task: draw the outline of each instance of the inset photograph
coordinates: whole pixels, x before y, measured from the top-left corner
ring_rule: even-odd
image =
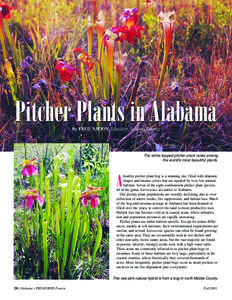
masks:
[[[109,144],[14,144],[14,279],[109,279]]]

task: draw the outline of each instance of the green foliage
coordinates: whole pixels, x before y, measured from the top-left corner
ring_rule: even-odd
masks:
[[[83,164],[83,168],[85,168],[89,166],[94,167],[95,155],[97,151],[96,146],[95,148],[94,144],[83,144],[82,151],[82,155],[81,159]]]
[[[55,279],[70,278],[74,276],[74,271],[81,261],[85,260],[94,262],[100,253],[97,253],[102,242],[102,232],[101,225],[97,218],[98,214],[102,216],[102,223],[106,222],[103,217],[108,220],[110,215],[103,213],[105,204],[108,208],[108,197],[109,179],[106,172],[102,180],[94,181],[94,175],[89,167],[76,175],[77,167],[74,163],[74,156],[81,161],[80,150],[82,145],[65,145],[61,150],[68,155],[57,155],[57,146],[60,150],[60,145],[54,145],[44,148],[44,145],[28,145],[17,144],[15,147],[15,172],[16,176],[15,195],[21,199],[21,201],[16,200],[14,233],[15,235],[15,260],[16,264],[15,273],[18,278],[51,278]],[[82,207],[80,199],[81,192],[86,189],[85,184],[96,186],[96,182],[106,189],[99,194],[101,204],[93,210],[90,206]],[[24,178],[20,177],[18,170],[22,158],[32,159],[31,154],[33,153],[40,157],[39,174]],[[39,207],[37,200],[35,207],[29,210],[26,206],[22,207],[21,203],[25,186],[30,190],[37,186],[41,196],[45,201],[43,207]],[[105,158],[103,169],[108,163],[108,154],[106,158],[106,145],[95,145],[95,159]],[[90,270],[88,277],[94,278],[95,265]],[[49,153],[56,156],[44,155],[44,150]],[[67,158],[68,165],[62,159]],[[94,229],[94,224],[97,224],[97,230]],[[101,170],[97,171],[101,174],[105,172]],[[96,162],[92,159],[93,166]]]
[[[97,229],[97,233],[95,242],[93,251],[92,256],[92,264],[94,263],[97,251],[98,251],[102,238],[102,227],[98,219],[96,219]]]
[[[141,46],[144,52],[143,55],[152,55],[152,57],[157,50],[155,47],[156,47],[157,40],[160,39],[161,30],[160,29],[160,21],[158,15],[156,15],[151,11],[146,12],[143,17],[143,21],[145,25],[145,30],[148,32],[142,36],[141,45]]]
[[[25,238],[23,240],[27,242],[23,245],[25,245],[25,250],[28,249],[29,249],[30,243],[29,231],[27,218],[26,211],[26,202],[25,200],[24,207],[24,222]]]
[[[43,279],[46,279],[47,278],[48,262],[48,256],[47,239],[47,223],[45,220],[43,223],[43,254],[44,266],[44,270]]]
[[[67,213],[65,227],[65,232],[64,247],[62,259],[61,276],[62,279],[64,276],[64,269],[65,269],[68,252],[69,247],[70,235],[70,224],[72,204],[72,184],[73,180],[74,172],[72,168],[72,160],[69,166],[68,180],[67,193]]]

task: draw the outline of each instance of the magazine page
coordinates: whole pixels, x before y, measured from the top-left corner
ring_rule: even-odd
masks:
[[[192,158],[186,159],[186,154],[176,159],[171,158],[179,154],[153,155],[149,153],[111,153],[110,176],[110,280],[52,280],[16,280],[13,245],[12,238],[13,234],[14,210],[11,204],[13,197],[13,153],[5,153],[1,154],[1,181],[3,200],[3,206],[1,212],[1,224],[4,246],[1,251],[3,270],[1,277],[5,293],[14,298],[37,296],[41,297],[63,297],[68,295],[74,297],[78,292],[88,298],[113,295],[113,299],[130,295],[138,300],[143,295],[150,297],[155,293],[165,299],[175,296],[179,299],[196,299],[227,299],[231,296],[230,281],[230,272],[231,266],[230,253],[231,237],[230,233],[231,223],[230,213],[231,208],[229,184],[230,180],[231,153],[205,153],[206,159],[197,159],[198,153],[193,153]],[[181,159],[182,163],[177,162]]]
[[[80,0],[8,0],[0,2],[0,138],[1,186],[3,198],[2,223],[4,247],[1,251],[4,267],[2,283],[10,297],[57,297],[81,295],[86,298],[110,296],[122,298],[126,294],[134,298],[148,297],[204,299],[230,299],[230,251],[231,239],[229,231],[231,227],[230,208],[230,167],[232,162],[231,47],[232,27],[231,0],[201,0],[192,1],[178,0]]]

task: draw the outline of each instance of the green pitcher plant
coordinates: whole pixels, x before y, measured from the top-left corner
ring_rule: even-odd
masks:
[[[58,279],[68,278],[78,262],[84,259],[88,260],[92,268],[96,259],[96,255],[102,240],[102,227],[97,215],[91,212],[91,210],[96,210],[100,203],[100,194],[104,187],[94,187],[89,185],[90,177],[90,168],[87,169],[85,181],[86,189],[81,192],[81,178],[75,174],[73,167],[74,163],[74,158],[72,154],[69,158],[67,173],[62,174],[61,169],[66,168],[67,158],[66,154],[61,153],[54,157],[53,166],[53,171],[44,177],[43,157],[39,163],[36,158],[26,160],[20,165],[22,177],[29,182],[30,188],[24,191],[24,199],[22,203],[24,211],[23,219],[24,227],[23,239],[24,241],[25,253],[29,258],[32,244],[34,244],[33,237],[36,236],[36,247],[41,256],[41,262],[43,269],[43,279],[48,278],[49,262],[52,256],[56,263],[57,269]],[[39,191],[38,186],[40,186],[40,193]],[[40,165],[40,169],[36,168]]]

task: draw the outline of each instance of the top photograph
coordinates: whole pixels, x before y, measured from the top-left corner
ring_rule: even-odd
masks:
[[[0,151],[13,151],[14,143],[108,143],[110,151],[154,151],[232,151],[232,0],[172,0],[168,1],[138,0],[79,0],[24,0],[0,1]]]

